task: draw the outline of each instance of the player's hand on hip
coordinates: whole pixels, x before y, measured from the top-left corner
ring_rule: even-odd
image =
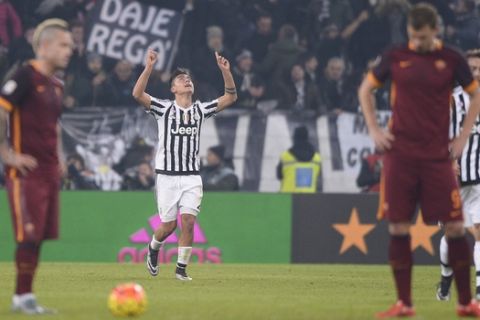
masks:
[[[37,160],[33,157],[29,155],[25,154],[12,153],[7,159],[4,159],[4,163],[7,165],[17,169],[21,172],[22,176],[33,170],[38,166]]]
[[[383,152],[390,149],[393,141],[395,140],[393,134],[388,131],[380,129],[381,128],[377,128],[370,131],[370,135],[372,139],[374,142],[375,146],[378,151]]]
[[[63,160],[60,160],[59,163],[59,172],[61,177],[65,177],[67,176],[68,168],[66,164]]]
[[[154,65],[157,61],[158,57],[158,53],[152,49],[149,48],[147,52],[147,54],[145,60],[145,65],[149,67],[153,67]]]
[[[449,147],[450,151],[450,157],[453,159],[458,159],[461,155],[463,151],[464,147],[466,143],[466,139],[462,139],[462,136],[458,136],[460,137],[457,137],[451,142]],[[468,135],[467,138],[468,140]]]
[[[229,71],[230,69],[230,64],[228,60],[222,56],[217,53],[219,52],[215,52],[215,55],[217,62],[218,67],[222,70],[220,71]]]
[[[459,164],[455,159],[452,163],[453,169],[456,176],[460,176],[460,166]]]

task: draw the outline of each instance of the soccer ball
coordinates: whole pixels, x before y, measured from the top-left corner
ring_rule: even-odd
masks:
[[[108,307],[114,316],[125,317],[132,317],[137,316],[141,314],[145,311],[147,304],[147,298],[144,290],[141,285],[134,283],[125,283],[117,286],[112,290],[109,296],[108,301]]]

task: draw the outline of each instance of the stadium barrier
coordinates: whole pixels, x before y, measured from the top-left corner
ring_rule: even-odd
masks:
[[[42,259],[48,261],[127,262],[144,262],[146,244],[151,240],[153,230],[160,222],[152,192],[61,192],[61,219],[60,240],[47,242],[42,250]],[[291,199],[290,195],[246,193],[210,193],[205,195],[195,232],[193,260],[202,263],[208,262],[213,263],[255,262],[262,263],[286,263],[290,262],[291,230]],[[5,194],[2,190],[0,206],[0,261],[12,261],[14,245],[10,216]],[[176,250],[177,234],[172,234],[168,239],[160,258],[161,262],[176,261]]]
[[[385,222],[379,222],[376,218],[378,196],[363,194],[302,194],[242,193],[206,193],[195,231],[193,261],[202,263],[387,263],[388,234]],[[42,251],[42,259],[48,261],[74,261],[134,263],[144,261],[146,244],[150,241],[154,229],[160,222],[151,192],[61,192],[61,240],[46,243]],[[438,245],[442,231],[436,226],[426,226],[418,216],[412,228],[412,246],[417,264],[438,264]],[[0,261],[12,261],[14,246],[10,217],[5,192],[1,192],[0,214]],[[176,261],[176,250],[177,234],[172,234],[160,255],[160,262]]]

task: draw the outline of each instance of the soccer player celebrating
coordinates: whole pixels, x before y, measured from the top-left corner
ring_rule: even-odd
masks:
[[[370,135],[377,149],[385,152],[381,189],[379,214],[388,217],[390,234],[389,257],[399,300],[388,310],[377,314],[377,318],[385,318],[416,315],[411,298],[412,251],[410,241],[410,227],[416,208],[419,203],[424,221],[430,223],[443,222],[449,250],[448,257],[457,286],[458,296],[457,315],[462,316],[480,316],[480,307],[476,301],[471,300],[470,279],[470,254],[463,224],[462,205],[456,177],[450,159],[460,157],[480,109],[480,95],[477,82],[473,78],[466,61],[458,52],[443,45],[436,37],[438,33],[438,14],[432,5],[421,3],[412,7],[408,14],[407,28],[409,39],[408,45],[393,48],[384,53],[378,65],[366,76],[359,89],[359,97]],[[449,137],[450,111],[450,99],[454,83],[458,83],[471,97],[470,107],[463,122],[463,130],[450,144]],[[372,91],[389,79],[391,80],[392,120],[388,130],[382,130],[377,124]]]
[[[32,283],[39,259],[40,249],[43,240],[58,238],[59,191],[60,187],[60,158],[61,142],[58,122],[62,107],[63,83],[54,76],[56,71],[66,68],[72,53],[73,41],[66,22],[58,19],[49,19],[38,25],[34,33],[32,45],[36,55],[36,59],[19,68],[3,86],[0,93],[0,158],[6,166],[6,185],[12,216],[15,238],[17,243],[16,254],[16,290],[12,303],[12,310],[28,314],[38,314],[49,313],[52,311],[38,305],[32,291]],[[9,132],[7,135],[7,120],[9,124]]]
[[[204,103],[192,100],[194,85],[189,71],[185,69],[178,69],[173,72],[170,82],[171,90],[175,97],[174,101],[157,99],[144,92],[150,75],[157,60],[157,53],[149,49],[146,58],[145,67],[133,90],[133,97],[155,117],[158,125],[158,145],[155,163],[157,176],[156,181],[156,195],[158,210],[162,223],[155,232],[151,242],[148,247],[147,268],[152,276],[156,276],[158,272],[158,253],[165,240],[177,227],[177,213],[181,214],[181,234],[178,245],[178,259],[176,269],[176,278],[180,280],[192,280],[185,271],[192,252],[193,233],[194,223],[199,212],[203,193],[201,178],[199,174],[200,166],[199,151],[201,127],[204,121],[234,103],[237,98],[235,84],[230,69],[229,61],[216,53],[217,64],[223,76],[225,85],[225,91],[224,95],[212,101]]]
[[[461,186],[460,193],[463,203],[464,225],[471,230],[475,239],[474,252],[473,256],[476,270],[476,299],[480,299],[480,120],[477,116],[474,128],[471,132],[469,139],[456,165],[459,170],[459,178]],[[453,104],[451,121],[451,136],[459,136],[470,106],[470,97],[468,93],[463,90],[460,85],[453,91]],[[440,283],[437,289],[437,300],[449,300],[450,296],[450,289],[452,278],[453,269],[449,266],[448,251],[448,245],[444,235],[440,243],[441,277]],[[467,61],[471,71],[476,81],[480,81],[480,49],[467,51]]]

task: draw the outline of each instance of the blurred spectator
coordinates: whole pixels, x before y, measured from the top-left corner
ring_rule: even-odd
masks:
[[[382,157],[379,153],[375,152],[362,159],[362,162],[360,171],[356,181],[358,187],[362,188],[362,192],[379,192],[380,186],[379,188],[380,183],[381,173],[383,164],[382,163]]]
[[[345,44],[345,40],[341,35],[339,28],[336,24],[330,23],[324,28],[322,33],[319,36],[317,41],[312,44],[313,49],[317,56],[320,69],[324,69],[327,63],[330,58],[342,55],[343,48]]]
[[[23,62],[34,58],[35,56],[31,45],[32,41],[33,35],[35,28],[34,26],[30,26],[25,29],[22,37],[17,38],[13,40],[9,48],[8,53],[8,58],[10,66],[17,64],[22,64]]]
[[[464,50],[467,50],[480,47],[480,21],[474,0],[457,0],[454,5],[455,19],[454,25],[446,29],[447,39],[454,44]]]
[[[169,80],[171,75],[167,72],[157,71],[159,70],[153,70],[150,76],[147,86],[146,91],[152,95],[158,97],[162,99],[169,99],[174,96],[170,90],[171,89]]]
[[[369,60],[376,57],[390,42],[391,31],[388,25],[381,15],[382,11],[381,11],[371,7],[367,10],[361,11],[357,17],[342,33],[343,38],[348,40],[346,48],[346,55],[356,70],[363,70]]]
[[[322,183],[320,178],[321,170],[321,158],[319,153],[315,151],[314,147],[309,140],[309,133],[307,127],[303,126],[295,128],[293,142],[293,146],[282,154],[276,170],[278,179],[281,180],[281,192],[306,193],[313,193],[322,190]]]
[[[315,55],[311,53],[307,53],[303,58],[303,66],[305,73],[305,77],[307,81],[312,82],[316,84],[318,81],[318,68],[319,64],[317,59]]]
[[[353,19],[353,13],[350,5],[349,0],[337,0],[333,1],[329,0],[312,0],[306,9],[306,21],[301,21],[304,28],[304,34],[307,41],[312,44],[317,40],[319,34],[322,34],[325,27],[332,24],[338,26],[341,30]]]
[[[133,170],[128,170],[123,178],[122,190],[150,190],[154,187],[155,183],[155,173],[150,163],[146,162],[142,162]]]
[[[75,153],[68,156],[67,159],[67,175],[64,180],[63,184],[63,188],[67,190],[94,190],[99,188],[95,183],[95,175],[93,172],[86,169],[85,166],[84,160],[79,154]]]
[[[86,49],[84,39],[84,24],[78,21],[76,21],[70,24],[70,28],[74,45],[74,49],[68,67],[67,72],[72,73],[76,73],[81,72],[86,64]]]
[[[206,34],[207,43],[206,47],[199,49],[192,59],[194,59],[193,70],[195,79],[199,81],[197,88],[198,88],[198,94],[205,99],[215,98],[224,92],[224,82],[221,74],[218,69],[217,63],[215,57],[215,51],[226,58],[231,61],[231,52],[225,47],[224,42],[223,30],[218,26],[211,26],[207,28],[207,36]]]
[[[321,110],[338,115],[344,111],[349,111],[346,103],[348,94],[353,94],[345,88],[345,68],[346,68],[344,59],[338,57],[334,57],[329,60],[322,76],[319,82],[319,90]]]
[[[35,14],[42,16],[42,19],[53,18],[59,18],[63,19],[67,21],[74,21],[72,20],[84,21],[86,17],[87,11],[93,7],[95,0],[43,0],[35,11]]]
[[[108,100],[111,93],[103,90],[103,85],[107,77],[105,72],[103,69],[103,60],[101,56],[95,53],[89,53],[86,60],[87,62],[85,67],[75,73],[69,75],[66,85],[66,94],[64,100],[65,107],[70,108],[81,106],[91,106],[104,105],[108,104]]]
[[[154,150],[152,146],[146,144],[145,140],[140,137],[136,137],[133,141],[130,147],[126,150],[125,154],[117,164],[113,166],[114,170],[123,175],[126,171],[136,167],[142,163],[149,163],[153,160],[154,154],[153,152]]]
[[[203,187],[205,191],[237,191],[239,187],[238,179],[233,170],[233,169],[225,165],[225,148],[219,144],[218,146],[210,147],[207,153],[207,165],[201,168],[201,175],[203,183]]]
[[[274,37],[272,27],[272,17],[266,13],[259,15],[256,21],[256,26],[255,33],[245,42],[244,47],[248,49],[253,55],[254,62],[258,64],[262,62],[266,56],[270,45],[274,42]]]
[[[246,8],[247,16],[252,17],[257,17],[263,14],[268,13],[272,18],[273,24],[273,28],[276,29],[280,26],[286,23],[287,19],[291,14],[291,10],[290,6],[299,0],[294,1],[274,0],[244,0],[244,5]]]
[[[133,88],[136,80],[133,76],[133,65],[126,60],[119,60],[115,66],[112,73],[107,78],[103,85],[98,90],[103,90],[102,95],[105,94],[105,99],[102,99],[101,104],[105,106],[128,106],[132,107],[137,105],[131,94]]]
[[[262,80],[252,70],[253,61],[251,52],[247,50],[243,50],[236,58],[236,64],[232,71],[238,94],[238,99],[235,105],[238,107],[252,110],[256,108],[258,101],[264,97],[265,91],[265,86]]]
[[[0,45],[8,48],[12,40],[22,36],[22,25],[21,21],[14,8],[8,0],[0,0]]]
[[[299,45],[298,40],[298,35],[296,29],[290,25],[283,25],[278,32],[278,39],[271,47],[260,68],[261,71],[264,76],[271,80],[272,87],[278,85],[282,80],[283,76],[290,73],[291,68],[301,54],[303,50]]]
[[[301,65],[296,64],[291,68],[289,80],[282,84],[279,89],[279,108],[282,109],[296,111],[296,112],[309,110],[317,112],[321,114],[324,113],[324,110],[318,110],[318,106],[320,105],[319,93],[316,84],[307,80],[305,76],[305,72]]]

